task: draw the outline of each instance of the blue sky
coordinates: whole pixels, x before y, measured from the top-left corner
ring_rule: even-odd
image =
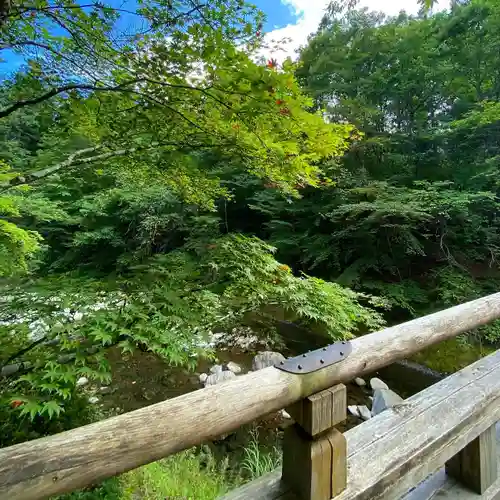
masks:
[[[254,4],[266,13],[267,21],[264,27],[266,34],[266,41],[279,40],[285,38],[289,40],[278,52],[263,52],[266,57],[274,57],[281,60],[288,56],[294,57],[296,49],[307,42],[307,37],[311,32],[315,31],[330,0],[252,0]],[[359,5],[374,10],[383,11],[391,15],[397,14],[402,9],[415,14],[418,10],[418,0],[359,0]],[[16,70],[23,62],[22,58],[11,54],[7,54],[3,51],[2,56],[5,62],[0,63],[0,74],[8,74]],[[104,3],[133,10],[137,0],[105,0]],[[448,5],[449,0],[440,0],[439,7],[444,8]],[[124,25],[130,25],[131,21],[130,17],[124,21]]]
[[[268,32],[278,28],[282,28],[286,26],[297,22],[299,15],[294,10],[291,4],[277,0],[254,0],[251,2],[267,14],[267,21],[264,27],[264,32]],[[1,55],[4,62],[0,63],[0,74],[9,74],[19,68],[23,63],[23,58],[14,54],[9,51],[2,51]],[[135,0],[105,0],[105,3],[116,7],[120,7],[131,11],[135,10],[137,4]],[[125,16],[125,19],[120,23],[120,27],[124,28],[128,28],[134,23],[134,16]]]
[[[273,24],[275,19],[278,19],[279,29],[274,29],[266,34],[266,41],[279,40],[286,38],[290,40],[285,47],[276,53],[264,54],[280,60],[288,56],[294,57],[297,49],[306,43],[308,35],[315,31],[330,0],[260,0],[261,7],[269,18],[269,25]],[[382,11],[389,15],[397,15],[402,9],[413,14],[418,13],[419,7],[418,0],[358,0],[358,6],[367,7],[371,10]],[[283,6],[286,6],[290,9],[292,20],[288,21],[280,20],[280,13]],[[439,0],[438,4],[434,9],[443,9],[449,5],[449,0]]]
[[[267,14],[267,22],[264,27],[266,32],[271,31],[277,28],[283,28],[289,24],[293,24],[297,22],[299,16],[295,12],[291,4],[286,4],[280,0],[254,0],[251,2],[264,12]]]

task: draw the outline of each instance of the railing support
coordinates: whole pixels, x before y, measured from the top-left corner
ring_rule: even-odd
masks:
[[[283,479],[293,490],[296,495],[303,500],[329,500],[345,489],[347,480],[346,441],[342,433],[332,427],[346,419],[346,387],[341,384],[322,391],[296,403],[287,409],[296,423],[285,430],[283,449],[283,468],[282,475]]]
[[[497,457],[496,426],[492,425],[453,457],[446,464],[446,473],[478,494],[483,494],[497,479]]]

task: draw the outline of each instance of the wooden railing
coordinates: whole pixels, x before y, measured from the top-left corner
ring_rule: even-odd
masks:
[[[344,434],[335,431],[334,425],[345,416],[345,390],[342,383],[407,357],[426,347],[500,318],[500,292],[489,296],[393,327],[351,340],[352,351],[346,359],[311,373],[296,375],[271,367],[239,377],[233,381],[203,389],[122,415],[52,436],[0,449],[0,499],[39,499],[81,488],[220,436],[269,413],[289,406],[296,423],[285,436],[283,472],[278,471],[236,491],[228,498],[288,498],[341,499],[398,498],[430,473],[448,462],[448,472],[478,491],[494,491],[496,478],[494,425],[500,418],[500,352],[491,355]]]

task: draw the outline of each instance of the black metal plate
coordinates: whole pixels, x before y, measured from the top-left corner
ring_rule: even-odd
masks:
[[[306,353],[295,357],[289,358],[275,365],[275,367],[288,373],[301,374],[305,374],[313,372],[341,361],[347,358],[352,351],[352,344],[348,341],[341,341],[327,346],[323,348]]]

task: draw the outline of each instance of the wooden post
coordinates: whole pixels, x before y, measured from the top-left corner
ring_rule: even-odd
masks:
[[[296,495],[303,500],[329,500],[337,495],[345,489],[347,480],[346,447],[346,440],[342,433],[332,427],[346,419],[346,387],[340,384],[322,391],[296,403],[287,409],[296,423],[285,430],[283,449],[283,463],[282,478],[293,490]]]
[[[453,477],[463,484],[479,494],[483,494],[497,479],[497,457],[496,434],[496,426],[492,425],[453,457],[446,464],[446,470],[447,474]]]

